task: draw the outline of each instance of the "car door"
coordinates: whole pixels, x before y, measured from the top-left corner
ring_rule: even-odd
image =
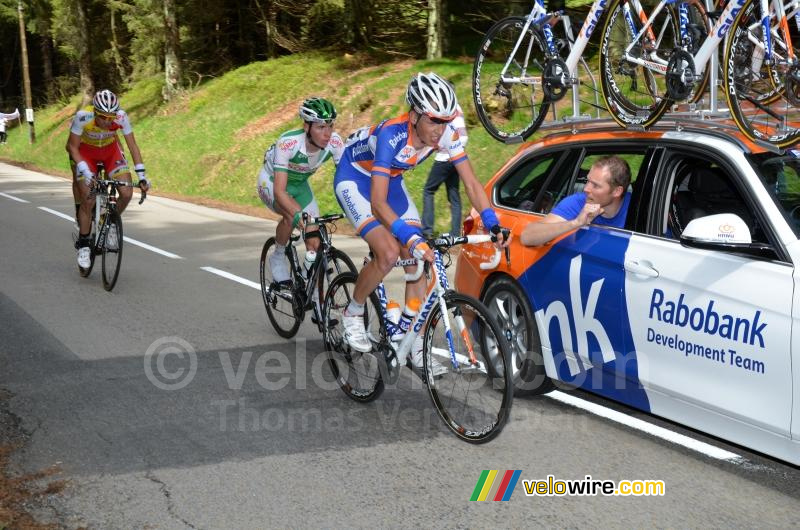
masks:
[[[632,341],[627,350],[636,352],[636,375],[646,390],[652,412],[723,436],[730,436],[732,419],[782,435],[789,436],[791,408],[791,319],[794,268],[782,252],[760,202],[765,194],[756,192],[760,183],[740,152],[727,156],[712,150],[704,152],[675,147],[667,151],[660,169],[650,205],[648,233],[636,232],[631,238],[624,260],[626,301]],[[726,251],[684,247],[677,238],[680,224],[689,222],[692,217],[717,213],[736,213],[750,226],[753,240],[775,247],[774,256],[758,257]],[[682,203],[680,212],[672,209],[684,200],[691,204]],[[691,192],[683,199],[679,198],[684,191]]]
[[[629,338],[625,335],[628,329],[623,290],[625,277],[623,263],[630,236],[629,230],[590,225],[543,246],[525,249],[525,271],[519,279],[531,301],[539,333],[545,365],[548,376],[642,408],[647,409],[646,397],[638,382],[617,377],[617,364]],[[533,210],[546,215],[554,203],[566,196],[582,190],[586,175],[593,162],[602,156],[621,155],[629,161],[634,179],[647,164],[651,150],[646,144],[600,144],[575,147],[560,170],[553,173],[539,195],[540,200],[547,201],[548,208],[541,208],[538,201]]]

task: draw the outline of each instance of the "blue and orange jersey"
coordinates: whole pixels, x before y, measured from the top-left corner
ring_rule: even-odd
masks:
[[[349,165],[365,176],[397,177],[420,164],[429,156],[438,150],[446,150],[455,165],[467,160],[463,142],[458,131],[449,123],[438,143],[435,147],[426,146],[419,150],[412,145],[411,138],[412,125],[407,112],[395,118],[386,120],[376,125],[361,128],[348,137],[342,161],[342,165]]]

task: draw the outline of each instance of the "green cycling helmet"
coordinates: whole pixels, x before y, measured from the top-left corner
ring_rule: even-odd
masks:
[[[307,122],[326,123],[331,123],[336,119],[337,115],[336,111],[332,103],[323,98],[315,97],[304,100],[299,109],[299,114],[300,118]]]

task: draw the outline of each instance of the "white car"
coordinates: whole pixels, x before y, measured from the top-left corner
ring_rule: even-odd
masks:
[[[780,151],[750,142],[737,133],[711,125],[679,129],[662,127],[645,132],[605,129],[553,135],[522,147],[486,186],[502,224],[518,235],[528,223],[540,221],[561,199],[582,189],[590,166],[601,156],[619,155],[630,164],[633,178],[630,201],[624,228],[590,225],[539,247],[522,247],[518,236],[512,243],[512,264],[487,273],[478,266],[490,249],[474,246],[461,250],[455,282],[457,289],[482,299],[496,315],[513,347],[517,394],[546,392],[554,388],[553,380],[559,380],[800,466],[800,326],[795,326],[800,310],[799,268],[800,257],[800,163],[794,150]],[[479,215],[466,220],[465,231],[481,229]]]

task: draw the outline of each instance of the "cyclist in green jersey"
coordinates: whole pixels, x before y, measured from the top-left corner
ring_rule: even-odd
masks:
[[[269,263],[273,279],[278,282],[290,281],[290,276],[284,248],[289,240],[293,228],[298,226],[307,232],[314,231],[314,227],[304,226],[302,219],[303,211],[313,218],[320,215],[319,208],[307,179],[326,161],[332,158],[336,165],[340,161],[344,146],[342,139],[334,130],[334,124],[337,114],[333,104],[322,98],[315,97],[304,100],[299,109],[299,116],[304,121],[303,128],[286,132],[266,151],[263,165],[258,177],[258,195],[267,207],[283,217],[276,228],[277,245]],[[307,251],[316,251],[319,244],[317,239],[311,238],[306,241]]]

